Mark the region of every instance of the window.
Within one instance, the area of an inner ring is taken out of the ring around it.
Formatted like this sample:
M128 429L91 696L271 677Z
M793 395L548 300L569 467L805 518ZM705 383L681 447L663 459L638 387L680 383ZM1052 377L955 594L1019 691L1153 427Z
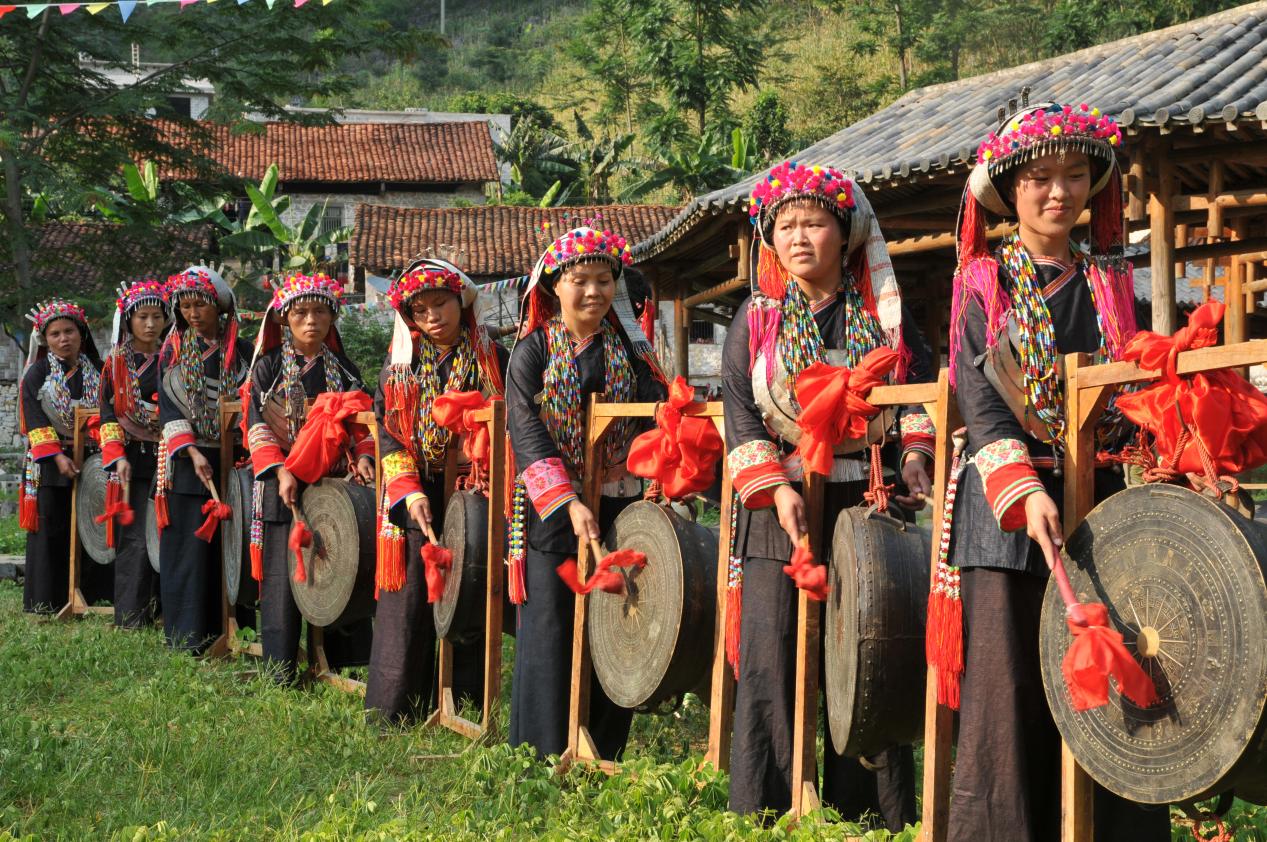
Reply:
M325 234L343 227L343 206L340 204L328 204L325 209L320 225L320 233Z
M188 118L192 117L192 105L190 97L180 96L168 96L167 100L169 108L173 115Z
M697 344L714 344L715 340L715 325L710 321L696 319L691 321L690 334L690 342Z

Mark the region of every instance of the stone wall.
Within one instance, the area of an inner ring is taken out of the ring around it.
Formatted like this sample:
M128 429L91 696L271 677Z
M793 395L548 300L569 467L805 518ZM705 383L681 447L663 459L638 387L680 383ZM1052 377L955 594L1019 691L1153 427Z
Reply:
M466 184L454 191L418 191L414 192L388 191L384 193L358 194L349 193L323 194L290 193L291 205L281 217L287 225L297 225L306 215L313 205L319 205L328 200L331 207L337 206L342 209L342 225L350 227L354 224L354 208L357 203L413 208L435 208L454 207L458 200L483 205L486 201L482 186L478 184Z

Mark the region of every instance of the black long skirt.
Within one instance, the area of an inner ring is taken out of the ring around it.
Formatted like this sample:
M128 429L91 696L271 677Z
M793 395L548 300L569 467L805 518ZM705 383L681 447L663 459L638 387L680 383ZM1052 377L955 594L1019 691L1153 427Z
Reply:
M154 516L149 490L149 477L134 477L129 486L129 504L136 515L131 525L116 524L117 547L114 565L114 625L125 628L143 628L152 624L156 615L157 591L157 577L150 562L146 538L146 518Z
M206 517L200 510L209 496L188 494L172 491L167 494L170 523L162 532L160 542L161 594L165 637L170 647L201 654L222 632L221 601L221 568L220 529L209 543L194 535Z
M749 558L744 561L739 674L737 685L731 760L730 810L743 814L770 810L781 813L791 807L796 640L798 596L796 587L779 560ZM915 778L913 752L910 746L893 747L868 760L876 771L865 769L858 760L836 754L828 741L824 752L821 799L849 821L878 820L880 825L895 833L917 820L915 805Z
M567 746L575 605L575 595L557 575L556 567L576 554L550 553L528 548L525 561L527 601L519 607L513 675L509 739L511 745L529 744L535 748L539 758L562 754ZM608 698L596 676L591 674L589 730L600 756L606 759L618 759L626 744L632 720L632 710L619 707Z
M54 614L67 604L69 596L69 563L72 490L70 485L41 483L37 490L38 531L27 534L25 553L25 571L23 601L23 610L29 613ZM50 461L42 470L57 470Z

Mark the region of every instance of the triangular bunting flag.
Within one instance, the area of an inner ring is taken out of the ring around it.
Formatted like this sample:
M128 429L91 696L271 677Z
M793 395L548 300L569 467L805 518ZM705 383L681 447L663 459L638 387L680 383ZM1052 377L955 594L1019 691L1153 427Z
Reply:
M197 0L179 0L180 6L182 9L187 6L191 5L197 2Z
M272 9L275 3L275 0L266 0L267 8Z
M118 6L123 22L127 22L127 21L137 5L137 0L119 0Z
M72 13L79 8L82 4L75 3L71 4L58 4L58 8L63 16L68 15Z
M33 19L43 12L48 8L48 4L34 4L26 6L26 11L29 19Z
M90 14L95 15L109 7L111 3L92 3L87 6L87 10Z

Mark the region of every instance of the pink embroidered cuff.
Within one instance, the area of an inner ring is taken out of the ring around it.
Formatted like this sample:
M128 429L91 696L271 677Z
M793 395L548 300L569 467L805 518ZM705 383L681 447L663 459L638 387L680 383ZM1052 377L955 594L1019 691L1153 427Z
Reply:
M1024 499L1032 493L1045 489L1031 462L1027 448L1022 441L1015 439L1001 439L979 449L973 459L981 476L987 500L1001 528L1007 532L1015 531L1025 526Z
M557 457L551 457L531 463L522 473L526 491L539 515L543 521L578 497L573 487L571 478L562 460Z
M268 471L284 463L285 455L272 430L265 423L259 423L252 426L248 431L248 443L253 471L256 478L259 478Z
M773 493L781 485L788 484L788 478L781 464L781 454L777 445L769 441L755 440L739 445L728 454L727 461L731 473L733 488L745 507L751 509L767 508L773 504Z
M181 450L195 444L196 440L191 423L187 420L182 419L169 422L163 426L163 436L169 455L174 455Z
M931 419L926 412L919 409L906 409L901 416L900 423L902 454L901 464L905 464L908 455L912 453L922 453L931 461L935 453L936 431Z

